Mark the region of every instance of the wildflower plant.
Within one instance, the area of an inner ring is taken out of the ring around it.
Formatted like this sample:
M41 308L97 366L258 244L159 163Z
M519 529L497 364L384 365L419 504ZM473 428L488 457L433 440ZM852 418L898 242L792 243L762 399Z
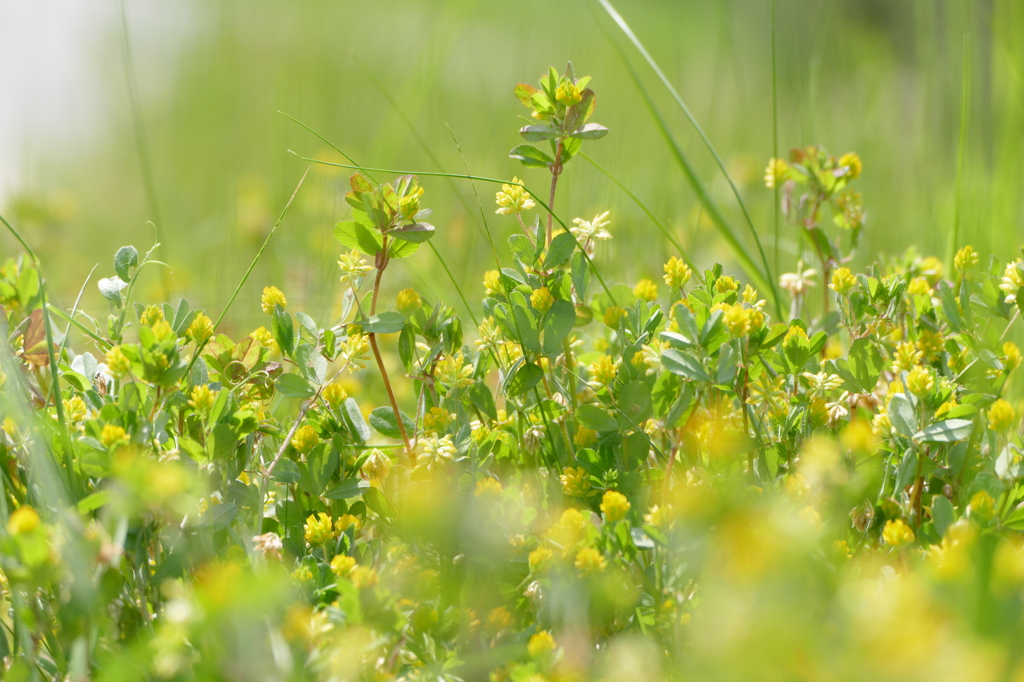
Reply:
M799 265L782 283L795 301L787 316L771 309L753 285L715 265L701 271L666 253L663 279L609 285L589 256L617 230L603 207L583 206L569 225L553 211L557 180L583 143L608 132L591 121L596 95L571 69L514 90L534 119L520 134L551 149L522 144L512 157L551 173L547 203L516 180L502 183L494 201L510 236L483 279L481 314L470 326L451 307L408 288L396 293L393 310L379 310L384 273L435 235L416 176L380 182L361 170L349 178L348 217L337 224L340 315L319 321L301 310L301 294L267 285L257 302L265 326L229 335L214 317L182 300L175 305L136 301L140 273L161 264L131 247L120 248L100 289L107 317L63 311L44 297L37 263L11 259L0 270L0 472L0 601L0 663L9 679L603 679L614 660L651 660L651 679L754 679L773 669L780 679L1015 679L1024 571L1019 535L1024 528L1024 456L1017 393L1020 268L960 249L948 274L937 260L912 253L858 271L823 226L824 214L856 245L864 215L848 186L863 172L859 159L810 149L768 166L767 181L784 189L785 212L805 233L820 270ZM818 285L830 303L814 316L803 300ZM522 219L541 205L548 225Z

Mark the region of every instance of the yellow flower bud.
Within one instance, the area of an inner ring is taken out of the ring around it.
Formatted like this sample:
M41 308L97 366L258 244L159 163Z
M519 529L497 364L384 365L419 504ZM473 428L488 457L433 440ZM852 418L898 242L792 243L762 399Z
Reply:
M597 549L589 547L585 547L578 552L576 556L575 563L576 568L584 575L603 571L606 566L606 561L603 555Z
M190 399L187 403L197 411L204 414L210 411L213 407L218 392L210 389L209 385L203 384L193 388L190 394Z
M674 256L663 266L665 272L664 279L667 285L674 288L682 288L691 277L692 271L681 258Z
M553 305L555 300L550 291L547 287L542 287L533 291L531 295L531 303L536 310L542 314L548 312Z
M841 296L845 297L849 295L857 285L857 280L849 268L841 267L835 270L832 274L830 288Z
M915 539L914 531L901 519L893 519L886 522L882 532L882 538L885 543L894 547L898 547L912 543Z
M101 432L100 440L104 447L109 449L117 445L125 444L129 441L124 428L113 424L105 424Z
M907 389L916 396L921 397L930 393L934 387L935 383L935 379L931 370L920 365L913 368L907 375Z
M656 300L658 296L658 292L657 285L649 279L643 279L638 282L633 291L635 296L640 299L648 302L652 302Z
M186 337L198 346L203 344L211 337L214 332L214 327L211 319L201 312L196 315L186 332Z
M612 329L616 329L626 312L625 309L619 306L609 306L604 313L603 320L605 325Z
M267 314L271 314L275 311L275 306L280 305L283 309L287 307L287 299L281 290L273 286L267 286L263 290L261 298L261 307L263 312Z
M786 179L788 175L789 167L783 159L771 158L765 170L764 181L767 188L774 188L781 185Z
M423 306L423 301L417 292L414 289L408 288L399 292L396 299L396 308L399 313L406 317L410 317L418 311Z
M30 505L22 505L9 516L7 527L8 532L12 535L19 535L33 533L41 524L41 520L37 512Z
M309 453L320 441L319 435L311 425L305 424L298 429L293 436L291 443L295 450L304 455Z
M628 512L631 506L627 498L619 492L610 490L603 495L600 507L606 521L613 523L623 519Z
M986 413L989 421L989 425L991 429L997 432L1004 432L1014 427L1016 423L1016 418L1015 411L1012 405L1004 399L999 399L994 402Z
M848 168L847 178L854 179L860 176L863 166L861 159L856 153L850 152L841 156L839 160L839 164Z
M125 377L131 370L131 363L118 344L106 352L106 362L108 369L113 376L117 378Z

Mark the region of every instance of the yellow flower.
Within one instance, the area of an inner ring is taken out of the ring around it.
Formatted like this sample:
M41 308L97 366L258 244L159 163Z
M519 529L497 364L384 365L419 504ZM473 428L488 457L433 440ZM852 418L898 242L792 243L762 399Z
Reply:
M607 522L613 523L623 519L628 512L631 506L627 498L619 492L615 491L609 490L603 496L600 508Z
M452 461L457 451L453 443L450 435L446 435L441 438L432 435L428 437L420 438L415 447L416 460L429 471L439 468Z
M350 574L351 581L358 589L367 589L376 586L379 581L379 577L377 571L371 567L363 566L359 565Z
M898 346L892 366L892 371L896 373L910 370L918 364L924 355L913 342L903 342Z
M917 348L922 352L924 361L930 362L938 358L944 349L944 345L945 341L941 333L937 331L933 332L926 329L921 331L916 344Z
M474 493L474 497L493 500L500 498L503 491L501 483L497 480L489 476L483 478L477 482Z
M334 539L333 523L331 517L323 512L309 516L304 524L304 538L307 543L312 546L322 545Z
M1024 285L1024 271L1020 268L1024 267L1024 263L1020 258L1016 261L1009 263L1005 266L1004 273L999 287L1006 295L1004 299L1006 303L1015 303L1017 291Z
M557 647L553 636L547 630L541 630L533 635L528 642L528 652L531 657L536 658L543 658L555 651Z
M934 387L935 383L934 375L930 369L919 365L913 368L907 375L907 387L910 392L916 396L921 397L930 393Z
M745 336L752 331L752 313L757 312L753 309L744 308L742 304L737 303L733 305L725 306L722 319L723 323L733 337L738 338Z
M542 571L553 556L552 550L544 547L540 547L529 553L528 562L531 573L538 573Z
M849 268L841 267L835 270L832 274L830 288L841 296L845 297L849 295L857 285L857 280Z
M681 258L674 256L663 266L665 273L664 280L668 286L681 289L691 277L692 271Z
M267 314L272 314L275 310L275 306L280 305L283 309L287 307L287 300L283 292L276 287L272 286L268 286L263 289L261 300L261 307L263 312Z
M715 283L715 288L718 293L725 293L729 291L738 291L739 287L738 281L729 276L721 276Z
M396 299L396 308L399 313L406 317L410 317L418 311L422 307L423 303L422 299L416 291L410 287L399 292Z
M331 560L330 565L332 571L337 578L342 578L346 577L352 572L356 565L356 561L353 557L345 555L337 555Z
M901 519L893 519L886 522L882 532L882 538L885 543L895 547L899 547L914 542L915 538L914 531Z
M787 163L783 159L771 158L765 170L764 181L767 188L774 188L784 182L787 177L789 168Z
M165 320L163 312L159 306L153 305L148 305L140 315L139 320L141 325L151 327L160 321L164 321Z
M1003 353L1001 360L1005 370L1009 372L1020 366L1022 359L1022 354L1016 344L1008 341L1004 343L1002 347Z
M448 430L449 424L456 418L448 410L442 407L431 407L423 416L423 431L430 433L439 434Z
M88 417L89 413L88 407L84 400L78 396L73 396L71 399L62 401L65 414L68 421L74 423L83 421Z
M605 311L603 317L603 321L605 325L612 329L616 329L618 327L619 323L626 313L625 308L618 306L610 306Z
M968 508L969 514L972 518L976 518L984 522L992 519L995 514L995 501L991 495L985 490L980 490L972 496Z
M1011 404L1004 399L999 399L994 402L986 413L989 421L989 425L991 429L997 432L1003 432L1008 430L1015 426L1016 420L1015 410Z
M501 285L501 273L497 270L490 270L485 273L483 281L486 295L492 295L503 293Z
M502 184L502 190L496 193L496 202L499 208L496 211L497 214L504 215L516 214L534 208L536 204L524 187L520 186L522 181L516 177L513 177L513 184Z
M105 424L101 432L100 440L104 447L110 449L116 445L127 444L128 439L125 428L111 424Z
M291 440L291 445L300 453L304 455L309 453L321 440L315 429L310 424L305 424L296 431Z
M8 532L12 535L28 534L34 532L41 524L41 520L37 512L30 505L22 505L9 516L7 527Z
M211 337L214 332L214 327L211 319L201 311L195 317L187 329L186 336L198 346L203 344Z
M211 390L208 384L203 384L193 388L190 394L190 399L187 403L200 413L204 413L208 412L213 408L218 392Z
M674 517L674 509L669 505L652 505L648 513L644 514L644 521L648 524L663 529L670 525Z
M922 296L929 295L931 291L931 287L927 279L923 277L913 277L907 286L907 290L911 295Z
M640 299L648 302L652 302L656 300L658 296L658 291L657 286L651 279L643 279L638 282L633 291L635 296Z
M589 447L597 443L597 432L588 428L580 426L577 431L574 437L574 444L581 448L585 447Z
M614 381L620 365L620 361L613 360L610 355L605 354L589 365L588 369L592 380L589 384L597 388L610 385Z
M473 366L467 363L462 353L458 352L453 355L444 356L437 364L434 375L437 380L449 388L445 395L449 396L454 392L473 385Z
M954 268L964 276L979 262L979 256L969 244L957 251L954 260Z
M332 408L337 409L339 405L347 399L348 395L344 388L341 385L332 383L324 387L321 393L322 396Z
M513 622L513 616L505 607L501 606L492 610L488 613L486 621L489 630L495 633L510 627Z
M344 514L334 521L334 529L337 534L345 533L350 527L357 531L362 527L362 521L357 517L351 514Z
M860 176L863 166L861 159L856 153L850 152L841 156L839 160L840 165L848 168L847 177L851 179L855 179Z
M387 477L390 471L392 463L390 458L383 452L380 449L374 448L367 457L360 470L369 481L384 481Z
M597 550L586 546L577 553L575 561L575 566L581 573L586 574L603 571L606 566L606 561L602 554Z
M569 80L563 79L556 89L555 97L558 102L568 107L578 104L582 99L582 95L577 85Z
M549 311L553 305L555 300L550 291L547 287L542 287L532 292L530 300L532 305L539 313L543 314Z
M360 279L370 273L374 269L365 260L359 252L353 249L348 254L341 254L337 263L341 273L339 280L342 285L356 285Z
M105 358L108 370L115 377L120 378L128 374L131 370L131 362L123 351L120 345L112 347L107 353Z
M565 467L559 478L565 495L572 497L585 497L589 491L591 486L587 472L581 467Z

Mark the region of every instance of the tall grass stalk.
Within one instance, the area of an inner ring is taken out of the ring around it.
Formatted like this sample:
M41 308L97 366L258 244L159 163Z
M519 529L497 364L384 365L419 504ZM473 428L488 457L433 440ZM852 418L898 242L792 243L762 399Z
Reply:
M969 34L965 33L963 39L962 79L960 121L955 180L953 222L950 230L946 247L946 267L949 272L953 272L953 259L961 239L963 200L963 173L968 133L969 105L969 98L971 78L971 67L969 47L970 43Z

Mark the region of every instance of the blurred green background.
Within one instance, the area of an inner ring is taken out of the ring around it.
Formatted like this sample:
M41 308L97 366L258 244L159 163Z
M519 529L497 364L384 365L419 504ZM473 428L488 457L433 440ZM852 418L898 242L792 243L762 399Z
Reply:
M700 209L612 41L621 46L738 234L751 243L735 200L695 131L595 0L523 0L513 3L455 0L389 2L229 0L126 3L108 2L99 35L86 55L104 115L70 150L56 137L22 151L19 178L2 190L3 211L38 249L59 302L68 307L92 266L101 263L89 289L94 311L103 309L93 282L112 273L110 257L124 243L144 249L153 241L152 221L161 232L158 258L174 266L170 277L149 274L141 298L155 300L163 288L219 313L308 165L287 151L340 162L337 153L277 111L294 115L368 167L463 172L455 136L474 174L506 178L518 175L544 193L547 172L524 169L507 157L526 112L511 94L516 82L534 83L550 65L592 75L598 103L594 119L612 130L608 137L583 149L649 205L702 266L733 257ZM959 220L962 242L1005 258L1019 247L1024 200L1021 184L1024 129L1024 4L1018 0L776 0L779 151L819 143L835 154L856 150L865 162L860 186L869 218L859 264L915 246L922 253L945 256L947 234ZM773 193L763 186L763 167L773 152L771 5L770 0L618 0L617 8L659 61L730 168L774 265ZM315 166L231 315L235 325L260 325L259 290L272 283L316 317L335 310L339 293L333 224L348 215L342 198L348 173ZM657 278L673 249L635 203L587 161L576 159L560 181L556 210L567 220L611 210L614 241L598 250L596 262L610 280ZM428 177L424 204L434 208L435 243L474 302L479 297L482 273L494 267L472 185ZM390 270L389 291L412 285L427 297L459 306L455 290L428 249ZM510 219L494 215L494 185L476 185L488 221L501 245L515 227ZM778 246L779 268L792 271L797 257L794 230L784 228ZM4 234L0 249L14 255L17 245Z

